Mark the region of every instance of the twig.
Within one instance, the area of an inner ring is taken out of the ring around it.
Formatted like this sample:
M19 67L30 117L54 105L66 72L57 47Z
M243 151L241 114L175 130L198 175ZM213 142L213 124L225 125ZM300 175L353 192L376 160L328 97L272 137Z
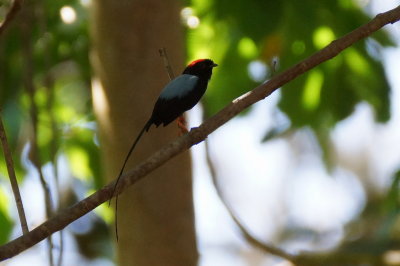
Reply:
M46 107L49 114L50 123L50 127L53 135L52 139L50 143L50 152L52 160L53 168L52 166L53 172L53 176L55 181L56 193L60 196L60 185L58 173L57 150L57 144L59 135L58 133L56 120L54 114L54 107L53 109L54 101L54 82L52 77L50 73L48 73L44 81L44 85L46 88L48 99L47 105ZM59 254L56 265L60 266L62 265L64 248L64 242L63 231L59 231L58 254ZM60 197L58 197L57 211L60 207Z
M12 20L21 8L22 6L22 0L14 0L11 7L8 12L4 20L0 25L0 35L1 35Z
M396 8L378 15L369 22L330 44L326 47L285 71L247 93L234 100L220 111L197 128L192 129L189 133L171 142L155 153L132 170L123 175L115 195L121 193L130 186L143 178L149 173L165 163L170 159L202 141L210 134L249 106L263 99L285 84L318 65L334 57L342 51L356 42L378 30L387 24L397 22L400 18L400 5ZM110 198L113 194L113 189L115 181L110 183L74 205L60 212L27 234L16 239L0 247L0 261L14 256L38 243L55 232L61 230L74 221L91 211Z
M39 175L39 180L43 190L44 196L45 207L47 219L53 216L54 213L52 203L50 189L42 171L42 164L38 154L39 146L37 141L38 123L38 110L35 101L35 96L36 88L33 79L34 73L32 39L32 27L35 17L33 10L35 10L35 6L30 6L25 9L23 19L21 22L22 50L24 62L23 75L23 83L29 97L31 124L32 122L32 132L30 158L32 163ZM48 238L48 248L49 262L50 266L54 265L53 247L54 247L51 234Z
M171 82L175 77L174 72L173 74L173 69L170 63L167 52L165 47L159 49L159 53L160 55L163 59L164 65L166 69L167 73ZM178 127L180 130L180 135L186 134L188 132L186 120L184 115L183 114L179 117L176 119Z
M14 169L14 166L11 152L8 145L6 134L3 123L0 116L0 136L5 157L6 161L7 169L9 176L15 200L20 221L23 234L27 234L29 231L24 210L22 201ZM5 19L0 25L0 36L14 18L22 6L22 0L14 0L11 7L6 15Z
M169 61L169 60L166 49L165 47L161 48L160 47L159 52L160 55L163 59L164 65L168 74L170 80L173 80L175 77L173 70Z
M55 101L54 86L54 81L53 72L51 71L51 67L52 61L50 53L44 53L43 57L43 61L44 67L47 71L46 75L45 75L43 80L43 84L46 90L47 100L46 107L46 111L49 113L50 127L52 133L52 137L50 143L50 149L51 161L53 165L52 169L55 185L56 194L60 196L60 185L58 171L57 151L58 147L59 134L57 126L57 122L55 117L54 106ZM48 32L48 27L46 17L46 6L44 2L40 2L39 5L40 5L38 17L38 23L40 31L43 36ZM59 231L58 253L58 257L56 265L61 266L63 261L64 246L63 235L63 231ZM44 50L50 50L49 40L44 41ZM55 209L59 210L61 202L60 201L60 197L58 197L58 201L55 207Z
M228 212L234 222L247 242L259 249L265 252L285 259L293 263L295 262L295 256L288 253L283 250L268 244L262 242L252 235L244 225L240 219L235 213L230 205L225 198L222 190L219 184L217 179L217 175L210 153L208 142L207 138L204 142L205 142L206 155L206 159L210 172L212 179L213 184L216 190L218 196Z
M10 149L8 145L6 134L2 120L1 116L0 118L0 136L3 149L7 167L8 174L9 176L12 189L16 203L18 213L20 221L23 234L27 234L29 231L24 210L23 204L20 193L14 169L14 166L12 156Z

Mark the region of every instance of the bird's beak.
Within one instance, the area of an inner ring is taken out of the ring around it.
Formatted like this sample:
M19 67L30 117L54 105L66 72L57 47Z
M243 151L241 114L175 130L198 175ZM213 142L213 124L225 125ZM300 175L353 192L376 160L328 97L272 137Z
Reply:
M219 64L213 63L212 67L217 67L218 65Z

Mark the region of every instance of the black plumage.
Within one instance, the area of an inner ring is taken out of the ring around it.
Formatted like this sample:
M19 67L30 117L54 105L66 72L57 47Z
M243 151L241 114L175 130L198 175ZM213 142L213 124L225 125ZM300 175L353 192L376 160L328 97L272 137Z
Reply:
M182 74L173 80L164 88L155 104L152 114L147 124L146 131L148 131L151 125L154 124L158 127L160 124L167 125L176 119L186 111L194 107L205 93L207 86L212 74L212 69L218 65L209 59L200 59L195 61L194 61L186 67Z

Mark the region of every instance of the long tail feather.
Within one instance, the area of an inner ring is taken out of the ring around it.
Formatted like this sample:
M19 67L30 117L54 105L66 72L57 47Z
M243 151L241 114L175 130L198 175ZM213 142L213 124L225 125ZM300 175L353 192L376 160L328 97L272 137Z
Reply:
M122 175L126 165L132 153L142 136L145 131L148 131L153 122L151 117L144 126L143 128L138 135L131 147L125 159L118 176L116 181L112 192L112 196L109 201L109 206L110 206L112 198L113 198L119 181ZM116 195L115 215L115 226L116 238L118 242L118 230L117 221L118 201L118 195Z

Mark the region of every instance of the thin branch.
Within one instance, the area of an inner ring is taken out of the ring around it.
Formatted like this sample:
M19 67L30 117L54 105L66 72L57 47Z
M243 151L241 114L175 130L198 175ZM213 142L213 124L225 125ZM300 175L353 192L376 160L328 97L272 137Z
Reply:
M50 53L44 53L43 57L43 61L44 67L47 71L42 82L46 90L47 99L46 106L46 110L49 115L50 124L50 128L52 136L50 143L50 156L52 164L52 170L53 176L55 183L55 190L57 195L60 195L60 185L58 171L58 167L57 154L58 148L59 134L57 126L57 122L55 117L54 106L55 105L54 80L53 72L51 70L52 58ZM38 23L40 31L43 36L48 32L48 27L46 17L47 10L45 4L42 0L39 4L38 15ZM57 251L58 251L58 257L56 265L61 266L63 261L64 246L64 242L63 231L59 231L59 239ZM45 40L44 45L44 50L50 50L50 44L49 40ZM61 201L59 196L58 201L54 207L56 210L60 210ZM52 247L50 244L50 249L52 252Z
M206 155L206 159L210 172L212 179L213 184L216 190L218 196L228 212L234 222L239 229L246 241L255 247L265 252L285 259L295 264L295 256L288 253L283 250L266 243L264 243L252 235L249 231L243 224L239 217L235 213L232 207L225 198L222 190L218 182L216 170L212 161L209 148L209 142L206 138L205 143Z
M52 74L48 73L44 80L44 85L46 89L48 98L46 107L49 114L50 123L50 127L52 134L52 138L50 142L50 149L51 161L53 165L52 170L55 183L55 190L58 196L60 193L60 185L58 172L57 149L57 144L59 137L57 126L57 124L54 113L54 107L53 109L55 99L54 98L54 83L53 79ZM63 233L61 230L59 233L59 240L57 249L59 254L56 265L60 266L62 265L64 248L64 240ZM54 207L59 211L61 203L60 201L60 197L58 197L57 207ZM52 250L52 246L50 249Z
M20 221L23 234L27 234L29 231L22 201L15 173L13 161L11 152L9 148L5 130L1 117L0 118L0 136L6 162L7 168L8 173L14 196ZM22 0L14 0L4 20L0 25L0 36L15 17L18 12L22 6Z
M53 216L54 212L52 204L50 189L42 170L42 164L39 155L38 134L39 112L35 100L36 88L34 82L33 50L32 43L33 42L32 35L32 24L36 18L34 12L36 6L32 5L27 7L23 13L23 19L21 23L22 50L24 67L23 70L23 82L29 98L30 110L29 110L32 126L31 149L29 158L38 173L41 186L43 190L46 214L47 219ZM49 265L54 266L53 246L54 247L51 234L47 238L48 246Z
M197 128L192 129L189 133L171 142L155 153L132 170L121 177L119 186L114 195L119 194L133 184L139 181L149 173L162 165L172 158L202 141L211 133L251 105L265 98L280 87L304 73L322 63L336 56L342 51L356 42L378 30L387 24L397 22L400 18L400 5L398 7L387 12L378 15L368 23L360 27L341 38L333 42L326 47L299 63L245 94L234 100L215 115L205 121L202 125ZM114 181L72 206L62 211L27 234L16 239L0 247L0 260L4 260L16 255L41 241L55 232L61 230L71 223L94 209L109 199L113 194L113 189L115 181Z
M3 149L7 167L8 174L9 176L12 189L16 203L18 213L21 225L22 231L25 236L29 231L27 223L24 209L19 189L17 180L14 169L14 165L11 152L8 143L3 123L0 116L0 137Z
M170 80L171 82L175 77L174 72L169 60L167 52L165 47L159 49L159 53L160 55L163 59L164 65L165 67ZM186 119L185 118L184 114L183 114L179 117L176 119L178 127L180 130L180 135L186 134L188 132Z
M174 73L169 60L167 52L165 47L161 48L160 47L159 52L160 56L163 58L164 65L168 74L170 80L174 79L175 77Z
M10 23L14 18L20 9L21 9L23 1L21 0L14 0L11 7L8 12L4 20L0 25L0 36L8 26Z

